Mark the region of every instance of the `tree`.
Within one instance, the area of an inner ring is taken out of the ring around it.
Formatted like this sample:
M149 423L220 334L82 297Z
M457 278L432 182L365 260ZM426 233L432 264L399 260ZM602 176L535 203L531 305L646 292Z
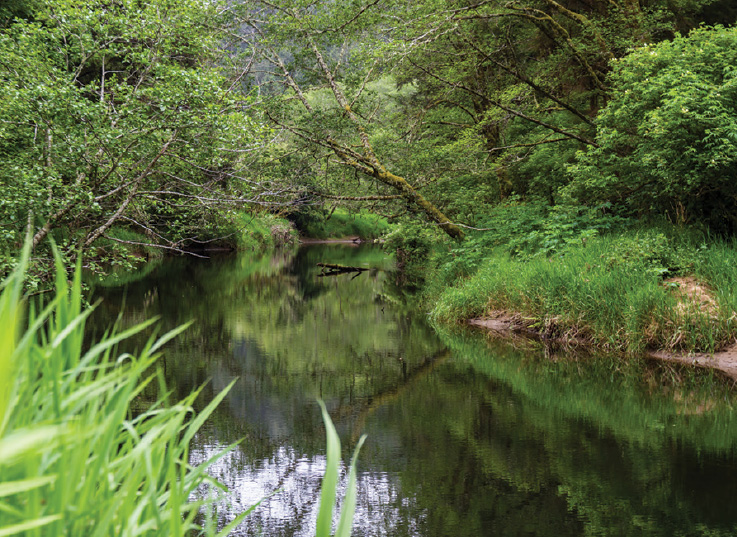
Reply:
M595 117L611 96L608 78L611 60L625 55L634 44L671 38L677 29L691 27L710 0L676 3L657 0L646 4L631 0L611 1L535 0L466 2L458 0L422 0L410 3L393 0L370 0L334 4L289 0L249 2L241 5L232 33L247 50L247 65L253 66L254 84L266 99L270 118L285 133L283 151L309 195L329 195L381 204L384 213L399 215L404 207L420 212L447 230L461 222L475 226L493 206L513 194L557 203L560 189L571 179L566 170L581 147L597 147ZM403 183L391 182L392 176L408 179ZM414 201L413 192L421 193L423 202ZM403 200L387 198L399 192Z
M231 85L218 65L218 32L212 30L217 18L216 3L203 0L158 0L142 3L135 0L93 1L63 0L42 3L31 22L18 19L0 34L0 183L3 193L0 203L0 238L18 243L24 227L32 228L34 248L53 230L62 232L56 239L89 247L114 226L122 223L148 235L152 241L173 247L196 226L208 226L222 208L263 199L265 188L240 180L237 152L258 141L265 129L248 115L249 100L229 90Z
M381 128L370 98L363 94L379 66L378 58L366 65L353 52L359 40L377 30L378 1L340 5L317 5L300 1L285 0L277 3L256 1L243 4L236 19L237 29L233 33L252 50L269 73L258 81L263 85L281 83L284 89L272 103L269 115L275 124L307 146L318 150L312 156L317 160L332 154L332 161L388 188L454 238L463 238L463 232L395 168L395 162L385 158L375 146L375 139ZM299 112L284 102L295 98L303 107ZM350 62L346 70L343 62ZM267 89L262 93L273 93Z

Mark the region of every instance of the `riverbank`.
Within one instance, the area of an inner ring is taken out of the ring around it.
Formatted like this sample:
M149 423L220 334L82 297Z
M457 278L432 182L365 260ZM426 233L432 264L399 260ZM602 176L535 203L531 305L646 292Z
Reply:
M647 351L646 356L661 361L678 363L701 368L717 370L732 379L737 381L737 342L722 350L712 353L677 353L660 350L656 351ZM510 314L503 312L491 312L488 316L466 320L467 324L496 334L502 339L510 339L520 336L550 341L543 333L533 328L518 314ZM590 344L584 339L559 339L552 341L568 348L573 346L586 348Z
M648 354L655 357L719 369L737 379L737 355L732 347L737 340L737 304L736 285L737 248L734 243L705 237L696 233L662 227L630 230L598 236L571 244L552 255L513 255L504 248L490 249L481 256L477 250L458 248L433 255L425 287L425 301L434 320L444 323L470 322L496 330L534 333L540 338L629 355ZM472 270L459 271L458 266L468 265L471 258L475 264Z

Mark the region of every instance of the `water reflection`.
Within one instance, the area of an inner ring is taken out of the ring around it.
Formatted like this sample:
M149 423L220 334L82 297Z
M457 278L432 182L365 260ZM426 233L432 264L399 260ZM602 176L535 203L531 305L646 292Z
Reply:
M181 397L210 378L199 404L203 404L237 377L239 381L192 446L193 462L204 460L239 437L245 440L213 467L213 475L233 489L232 505L223 505L220 514L227 521L263 497L268 496L238 530L239 535L303 536L313 534L324 460L324 432L315 398L324 398L348 452L362 432L370 435L360 458L355 536L607 535L732 535L737 528L737 514L731 507L737 497L737 428L730 389L715 378L697 378L636 361L625 364L606 359L554 359L536 344L511 345L490 340L480 334L429 329L422 313L409 310L388 272L392 263L379 249L313 245L296 253L263 258L233 257L210 261L174 260L128 286L97 289L105 299L96 320L101 328L114 320L125 297L125 323L160 314L164 330L193 319L194 325L168 347L163 370L175 397ZM318 261L371 268L358 276L319 277Z

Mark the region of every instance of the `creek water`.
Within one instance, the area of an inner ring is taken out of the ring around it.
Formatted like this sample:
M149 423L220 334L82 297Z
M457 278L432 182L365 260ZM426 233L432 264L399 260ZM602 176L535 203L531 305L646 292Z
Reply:
M235 378L235 385L192 444L192 463L201 462L240 439L236 447L211 467L211 474L231 489L230 499L221 503L217 514L223 522L261 501L233 535L306 536L313 534L325 461L325 433L316 399L324 400L340 435L346 462L361 434L368 435L358 464L358 497L353 536L533 536L737 535L737 420L734 390L717 376L639 360L625 361L553 352L536 341L495 339L483 331L430 327L424 312L411 309L392 272L392 261L378 248L369 246L315 245L276 255L167 260L136 281L95 287L94 294L103 299L91 321L100 333L117 319L127 325L160 315L161 332L192 320L192 326L167 346L160 364L173 398L181 398L205 383L197 404L203 406ZM370 268L366 272L323 277L318 261Z

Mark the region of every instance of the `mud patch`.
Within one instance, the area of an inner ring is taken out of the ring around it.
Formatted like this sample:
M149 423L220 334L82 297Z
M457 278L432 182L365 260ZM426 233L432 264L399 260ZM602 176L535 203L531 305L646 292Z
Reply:
M717 352L713 354L699 353L674 353L662 351L655 351L648 354L650 357L661 360L687 364L697 367L714 369L722 372L732 379L737 380L737 342L723 351Z
M467 324L481 327L498 332L507 332L520 331L526 329L525 325L520 322L520 316L511 314L501 311L490 311L486 317L470 319Z
M542 321L532 318L524 317L518 313L511 313L504 311L495 310L487 312L486 317L469 319L467 323L473 326L477 326L497 333L502 337L521 336L539 340L547 344L555 344L565 348L579 346L586 346L590 343L583 338L579 337L578 331L570 329L565 330L559 325L557 317L548 318Z

